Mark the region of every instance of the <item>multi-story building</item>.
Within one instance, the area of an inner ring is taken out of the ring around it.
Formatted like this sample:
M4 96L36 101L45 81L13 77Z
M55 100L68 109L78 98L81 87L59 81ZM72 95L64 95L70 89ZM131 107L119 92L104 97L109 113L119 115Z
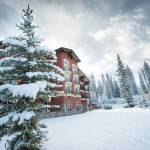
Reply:
M64 76L65 80L62 84L62 87L59 89L65 92L63 94L52 98L51 103L51 105L58 105L61 107L59 108L52 108L51 111L57 111L68 112L73 111L73 112L77 111L82 112L89 110L90 110L91 103L90 105L89 83L90 81L87 77L81 70L78 66L78 64L80 61L80 60L73 50L66 48L64 48L62 47L56 50L55 49L57 57L57 61L56 65L60 67L60 68L64 70Z
M59 84L62 84L62 87L58 89L65 92L63 94L55 97L52 97L50 104L54 106L60 106L52 108L49 110L49 108L46 109L46 111L53 111L70 112L83 112L87 111L91 109L90 97L89 88L89 84L90 80L88 78L81 70L78 66L78 62L80 62L80 60L73 50L67 48L63 48L63 47L56 50L57 61L56 65L60 67L60 68L64 70L64 75L65 81ZM1 41L0 43L0 49L5 48ZM42 102L41 99L37 99L36 101L38 102ZM0 105L2 102L2 100L0 100ZM3 58L2 55L0 58Z

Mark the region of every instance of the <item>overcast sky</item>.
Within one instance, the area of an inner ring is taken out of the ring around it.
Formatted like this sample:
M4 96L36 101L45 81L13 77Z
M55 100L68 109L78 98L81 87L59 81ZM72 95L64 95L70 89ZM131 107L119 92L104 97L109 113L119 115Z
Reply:
M29 4L33 10L34 22L39 25L39 29L36 31L39 35L45 38L44 44L48 45L52 49L56 49L60 47L66 47L74 50L81 60L80 67L85 73L89 74L92 72L94 73L97 79L101 77L101 73L112 73L114 77L116 73L117 66L116 55L118 53L123 61L125 65L129 65L129 66L133 71L137 80L137 74L138 70L142 67L144 61L150 62L150 20L149 16L150 12L150 0L21 0L0 0L0 40L2 40L9 35L17 35L21 33L18 30L15 25L21 22L22 9L27 7L27 4Z

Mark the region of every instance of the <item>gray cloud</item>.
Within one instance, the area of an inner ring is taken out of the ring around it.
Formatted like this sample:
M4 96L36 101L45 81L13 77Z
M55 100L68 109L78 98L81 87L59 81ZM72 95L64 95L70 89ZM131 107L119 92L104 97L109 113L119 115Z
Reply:
M131 65L131 68L133 68L134 72L137 72L139 67L142 66L143 60L149 61L150 54L148 50L150 45L148 44L149 39L149 27L150 23L148 19L150 11L149 8L150 1L146 0L86 0L26 0L22 1L18 0L0 0L0 21L1 25L0 32L0 40L4 39L6 36L20 34L19 30L14 26L21 21L22 9L26 7L29 3L34 11L34 22L38 24L40 28L37 32L45 38L45 42L50 48L54 49L62 46L74 49L79 56L82 61L79 65L85 73L95 72L97 79L101 73L112 72L115 76L116 66L116 54L120 53L121 57L125 63ZM110 22L110 20L114 19L118 17L117 21ZM135 10L139 10L142 9L142 12L135 12ZM140 18L141 16L142 14L144 18ZM126 27L128 23L129 27ZM114 27L117 26L117 29Z

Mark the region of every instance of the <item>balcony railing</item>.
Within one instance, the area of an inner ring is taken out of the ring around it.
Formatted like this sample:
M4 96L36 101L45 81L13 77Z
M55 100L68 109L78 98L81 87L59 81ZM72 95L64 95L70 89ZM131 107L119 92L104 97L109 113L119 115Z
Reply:
M72 94L71 91L65 91L65 94Z
M69 78L65 78L65 82L71 82L73 81Z
M74 95L80 95L80 93L78 92L74 92Z
M81 98L90 99L90 95L88 94L81 94Z
M84 88L86 87L82 86L81 85L80 90L84 90L83 91L86 89Z

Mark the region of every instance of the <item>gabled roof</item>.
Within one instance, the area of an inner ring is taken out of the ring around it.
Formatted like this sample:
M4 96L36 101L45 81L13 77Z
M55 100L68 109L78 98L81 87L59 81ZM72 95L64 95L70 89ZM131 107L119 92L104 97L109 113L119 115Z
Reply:
M79 77L84 77L84 82L90 82L89 78L85 75L81 69L79 67Z
M55 50L57 52L63 51L69 53L74 57L77 62L81 62L81 60L79 58L72 49L64 48L65 47L61 47Z

